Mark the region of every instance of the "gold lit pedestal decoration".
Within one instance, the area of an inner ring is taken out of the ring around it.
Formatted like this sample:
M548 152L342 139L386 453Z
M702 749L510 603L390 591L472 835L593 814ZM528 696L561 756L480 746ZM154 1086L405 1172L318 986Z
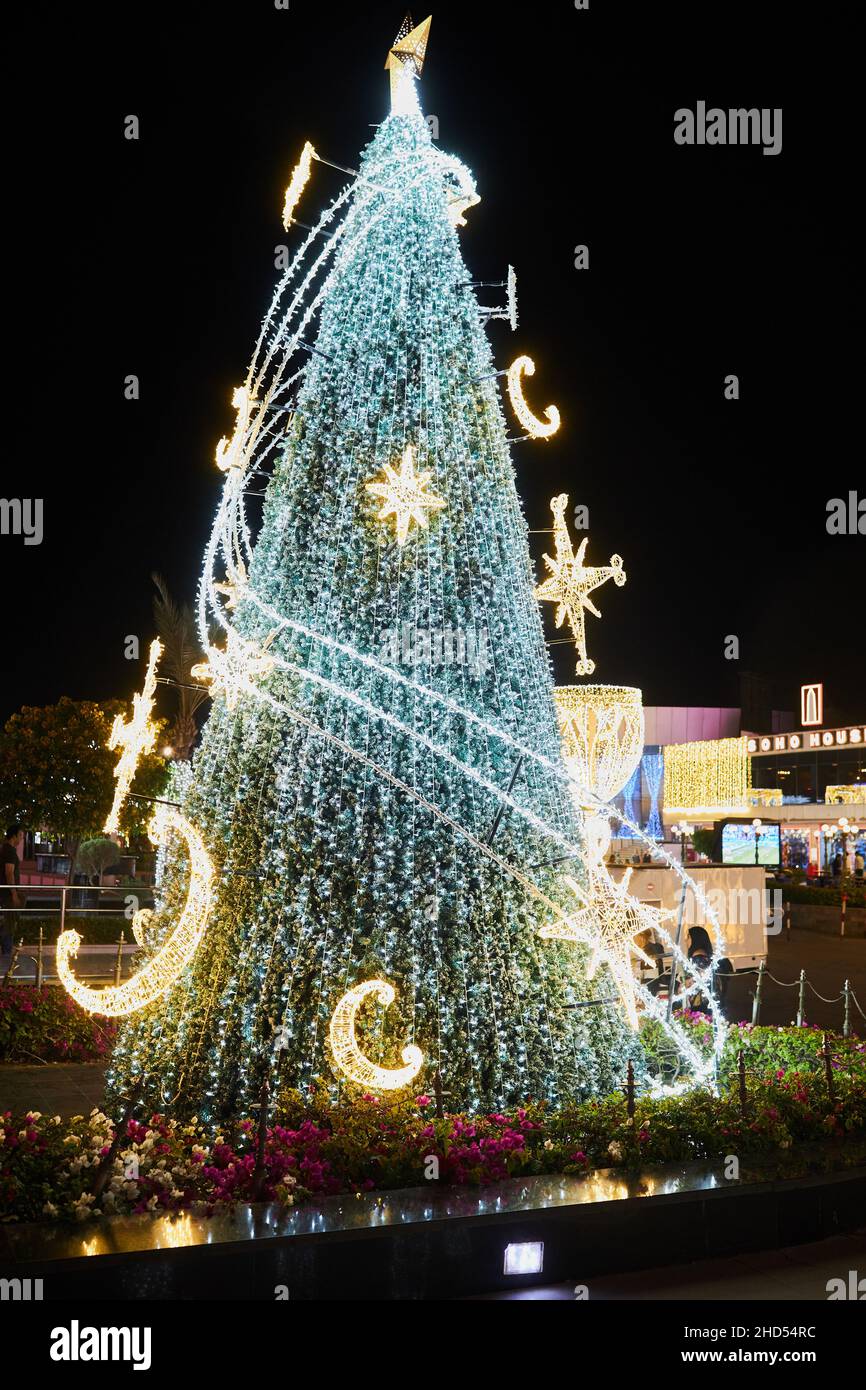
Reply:
M536 598L558 604L554 621L558 629L567 618L578 652L576 675L589 675L595 670L595 662L587 656L585 633L585 611L600 618L601 614L589 597L590 593L612 578L618 587L627 582L622 559L618 554L611 555L609 566L591 567L583 565L589 537L584 537L575 554L565 518L569 495L561 494L551 500L554 523L555 557L543 556L549 576L535 591Z
M388 1069L372 1063L359 1048L355 1032L355 1020L358 1009L367 997L375 994L385 1008L394 1002L395 988L385 980L375 979L366 981L350 989L340 1000L331 1019L329 1031L331 1049L338 1069L353 1082L371 1090L396 1090L410 1084L418 1074L423 1064L423 1054L417 1046L410 1044L402 1049L403 1068Z
M641 692L638 688L607 685L572 686L555 687L554 692L565 763L571 774L587 791L607 803L625 787L640 762L644 745L644 718Z
M175 982L192 959L205 932L211 908L214 871L209 855L197 830L174 808L161 804L155 813L148 827L148 834L154 845L165 846L171 831L179 834L185 842L189 857L189 883L187 899L175 929L163 944L133 977L122 984L101 989L88 988L74 976L71 963L78 954L81 943L81 936L75 930L65 930L58 938L56 956L58 976L69 994L87 1011L110 1016L125 1016L141 1010L164 994ZM134 920L133 928L137 941L142 941L142 928L148 919L143 912Z

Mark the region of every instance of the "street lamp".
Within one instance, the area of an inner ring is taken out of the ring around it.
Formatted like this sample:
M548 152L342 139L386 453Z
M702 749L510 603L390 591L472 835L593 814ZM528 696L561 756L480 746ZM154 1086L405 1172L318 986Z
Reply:
M860 832L860 827L856 824L850 823L847 817L840 817L834 825L824 823L821 828L826 840L840 835L842 842L842 862L843 872L847 867L847 858L848 836L856 838Z
M759 865L759 845L761 832L763 825L761 818L755 818L752 822L752 826L754 834L755 846L755 865Z
M671 827L672 833L680 838L681 848L681 861L685 866L686 860L686 841L694 832L694 828L686 822L675 824Z

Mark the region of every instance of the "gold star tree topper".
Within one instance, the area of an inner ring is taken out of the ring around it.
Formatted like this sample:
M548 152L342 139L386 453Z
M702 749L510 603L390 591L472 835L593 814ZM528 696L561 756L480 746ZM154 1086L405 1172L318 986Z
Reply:
M591 567L583 565L589 537L584 537L575 555L565 518L569 495L561 494L551 500L554 523L555 559L545 554L543 558L550 575L535 590L536 598L557 603L555 622L558 629L567 617L578 653L577 675L589 675L595 670L595 662L587 657L585 631L585 610L600 618L601 614L589 597L590 593L611 578L620 588L626 581L622 558L618 554L611 555L609 566Z
M407 68L416 77L420 77L423 67L432 19L432 15L413 28L411 15L407 13L399 32L389 52L384 68L389 71L392 108L398 107L398 91Z
M431 475L430 469L415 474L414 446L407 445L402 456L399 473L391 464L384 464L384 481L368 481L364 486L371 495L382 498L382 506L376 519L385 520L390 516L394 516L397 545L402 547L408 538L411 524L415 522L419 527L425 527L428 522L427 511L441 510L447 506L446 501L426 489Z

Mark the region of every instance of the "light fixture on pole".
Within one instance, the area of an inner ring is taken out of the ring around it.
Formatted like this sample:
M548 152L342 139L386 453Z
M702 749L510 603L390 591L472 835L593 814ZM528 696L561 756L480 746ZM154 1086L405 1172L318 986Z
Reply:
M686 864L686 849L687 839L691 837L694 833L694 827L685 821L680 823L674 824L671 828L672 833L680 838L681 848L681 863Z
M755 853L755 865L759 865L759 848L761 832L764 824L760 818L755 818L752 822L752 828L754 833Z

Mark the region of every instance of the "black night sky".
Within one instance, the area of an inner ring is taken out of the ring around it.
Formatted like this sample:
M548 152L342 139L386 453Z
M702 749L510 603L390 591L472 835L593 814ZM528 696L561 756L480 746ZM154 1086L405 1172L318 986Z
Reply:
M527 392L537 409L556 401L565 421L555 441L517 445L514 461L531 528L549 526L548 499L559 490L590 507L590 563L622 553L629 583L600 591L603 621L587 620L597 680L641 685L647 704L738 704L739 669L778 677L791 709L801 680L824 680L832 720L863 719L863 537L826 535L826 501L864 484L851 323L858 286L854 239L860 136L854 42L837 10L762 3L621 5L595 0L581 13L567 0L514 8L486 3L436 5L421 93L424 111L438 115L440 144L472 168L482 197L460 239L473 278L501 279L509 262L517 268L521 326L490 327L500 366L527 351L539 369ZM26 703L132 694L142 673L123 659L124 635L153 636L151 571L162 571L177 598L192 598L221 482L212 454L233 421L229 395L242 378L274 282L283 190L306 138L326 157L351 166L389 107L385 56L404 15L400 3L345 6L293 0L285 13L268 0L220 5L91 6L60 19L44 12L19 54L21 87L6 174L15 251L7 261L7 332L22 365L6 374L7 411L14 419L2 495L44 497L44 544L0 537L5 620L0 718ZM759 148L681 148L673 142L674 110L697 104L784 108L782 154L766 157ZM310 222L345 180L317 165L298 215ZM571 647L553 647L559 680L573 678ZM142 400L123 400L125 374L141 376ZM725 635L740 636L741 662L723 660ZM724 376L738 373L742 399L723 399ZM128 112L142 120L137 144L122 138ZM574 270L573 247L588 244L590 270ZM547 537L532 537L537 565Z

